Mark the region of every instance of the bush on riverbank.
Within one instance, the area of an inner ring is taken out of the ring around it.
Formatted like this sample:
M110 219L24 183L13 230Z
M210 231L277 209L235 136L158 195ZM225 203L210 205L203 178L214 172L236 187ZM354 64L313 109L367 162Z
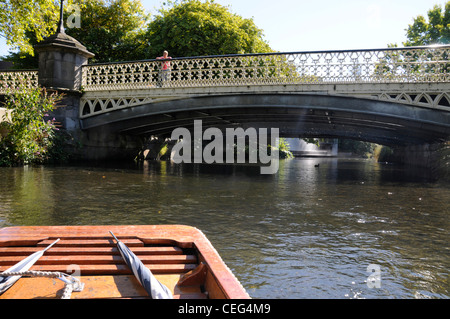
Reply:
M285 138L280 138L279 143L279 157L282 159L287 159L294 158L293 154L290 150L290 146L288 142Z
M14 166L37 163L35 164L44 163L49 157L49 152L54 144L56 127L55 126L55 119L50 117L49 113L56 109L57 103L63 98L55 93L49 94L45 89L37 88L25 88L7 94L3 107L11 110L11 118L9 121L5 116L0 124L2 133L0 136L0 166Z
M372 143L362 141L346 139L341 139L340 138L338 147L340 152L349 152L355 155L359 156L363 158L372 158L377 145Z

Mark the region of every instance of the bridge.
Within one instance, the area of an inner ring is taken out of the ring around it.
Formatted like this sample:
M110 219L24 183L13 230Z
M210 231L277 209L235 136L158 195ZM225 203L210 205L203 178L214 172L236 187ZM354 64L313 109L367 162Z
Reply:
M190 127L195 119L202 119L205 125L217 127L279 127L281 136L292 137L343 137L360 139L386 145L419 144L445 140L449 137L450 109L450 81L448 57L450 47L446 46L416 48L282 53L185 58L172 60L171 80L158 85L161 61L147 61L84 66L83 71L83 95L80 106L80 117L84 130L107 125L114 131L133 135L150 134L169 134L176 127Z
M79 81L76 119L82 132L96 132L97 139L113 135L132 137L154 136L168 136L177 127L192 128L194 120L202 119L204 127L243 127L278 127L282 137L317 137L350 138L391 146L423 145L450 141L450 83L449 64L450 46L434 46L378 49L276 53L180 58L172 59L170 79L164 82L160 78L162 60L154 60L84 65L80 67ZM37 86L40 81L39 71L0 72L0 94L19 85Z

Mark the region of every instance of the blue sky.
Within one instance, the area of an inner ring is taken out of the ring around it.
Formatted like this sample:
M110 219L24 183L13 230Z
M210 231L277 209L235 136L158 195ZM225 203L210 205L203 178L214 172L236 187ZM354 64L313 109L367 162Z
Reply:
M406 40L405 31L408 25L412 23L414 17L421 14L426 16L427 11L437 4L444 6L448 0L274 0L216 0L215 2L230 7L231 11L245 18L253 18L257 26L264 30L265 39L275 51L290 51L329 50L384 48L390 43L396 43L400 46ZM164 0L142 0L144 7L152 14L156 15ZM4 39L0 39L0 56L7 54L7 49Z

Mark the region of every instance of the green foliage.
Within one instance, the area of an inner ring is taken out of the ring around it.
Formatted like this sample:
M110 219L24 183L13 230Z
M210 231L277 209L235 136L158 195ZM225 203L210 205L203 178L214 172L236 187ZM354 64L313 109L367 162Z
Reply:
M372 143L354 140L346 139L340 139L339 142L338 146L340 151L345 152L350 152L356 155L358 155L364 157L370 157L374 152L377 145Z
M12 69L21 70L33 70L38 69L39 63L38 56L36 55L31 55L31 54L20 51L16 52L12 52L7 56L1 59L4 61L8 61L13 63Z
M286 138L280 138L279 141L279 154L280 158L292 158L294 157L291 151L290 150L290 146Z
M54 119L49 119L47 113L53 111L61 97L55 94L48 94L45 89L36 88L34 89L24 89L10 93L6 97L5 107L11 110L11 120L7 121L6 115L2 124L5 135L0 136L0 166L9 166L33 163L43 163L48 157L48 153L53 144L53 140L55 135L55 126Z
M37 43L55 32L57 27L57 23L59 19L59 3L52 0L4 0L0 2L0 36L6 38L8 45L30 55L34 55L32 44L30 38L36 39ZM69 6L74 1L70 0L65 3Z
M416 17L406 30L407 41L402 44L405 46L420 46L436 44L450 44L450 1L448 1L443 12L441 5L435 5L432 9L428 11L428 21L422 14ZM374 72L384 78L389 77L394 78L402 74L404 66L402 64L405 60L417 62L415 67L412 67L408 72L413 72L419 75L424 69L430 73L447 72L450 67L448 63L442 65L440 70L436 70L434 64L424 65L432 60L431 56L419 56L414 53L406 53L404 54L400 51L393 51L387 55L380 61ZM397 44L388 44L388 47L393 48L399 47ZM442 54L442 60L448 60L447 54Z
M393 149L390 148L386 146L383 146L379 151L378 157L378 161L381 162L395 162L394 152Z
M145 11L140 0L74 0L69 2L79 6L81 10L81 23L80 28L65 28L65 32L85 45L89 51L97 55L90 61L95 63L123 61L144 59L144 54L149 44L144 37L149 16ZM38 59L30 48L42 40L42 36L48 36L56 31L59 12L55 7L56 12L52 12L51 19L45 19L48 23L45 34L33 29L32 25L21 36L20 43L27 43L22 45L12 38L11 41L20 51L11 53L5 60L13 62L15 67L19 69L34 69L38 67ZM68 20L68 15L74 12L65 12L64 21ZM10 15L8 19L23 19ZM69 6L65 5L66 11Z
M144 35L149 17L140 0L74 0L74 4L79 4L83 8L81 12L81 28L66 28L66 33L79 41L85 45L89 51L97 55L90 61L95 63L138 60L146 58L142 55L148 47L148 42L145 40Z
M309 144L313 144L317 146L318 147L320 146L320 142L324 139L314 138L302 138L305 142Z
M71 3L81 7L81 28L65 28L66 33L82 43L97 56L90 61L94 63L152 59L161 55L164 50L169 50L170 55L175 57L251 53L264 53L273 51L263 39L263 31L257 27L252 19L245 19L238 15L230 12L228 8L208 0L204 2L198 0L170 1L151 22L140 0L71 0L66 3L66 11ZM50 0L17 1L0 2L0 19L1 35L7 38L8 44L19 50L9 55L6 60L14 62L15 68L24 69L37 69L38 61L33 52L32 46L55 32L58 24L59 14L58 4ZM72 12L65 12L65 21Z
M403 44L406 46L415 46L437 44L450 44L450 1L448 1L443 12L441 5L435 5L432 9L428 11L428 21L424 16L420 15L414 18L413 24L409 25L407 30L407 41Z
M272 52L271 48L263 39L262 29L257 28L252 19L245 19L238 15L230 12L228 8L210 1L202 2L198 0L186 0L178 2L169 2L170 8L160 10L160 14L150 22L146 36L150 44L147 52L148 58L154 58L161 55L164 50L168 50L171 56L181 57L196 56Z

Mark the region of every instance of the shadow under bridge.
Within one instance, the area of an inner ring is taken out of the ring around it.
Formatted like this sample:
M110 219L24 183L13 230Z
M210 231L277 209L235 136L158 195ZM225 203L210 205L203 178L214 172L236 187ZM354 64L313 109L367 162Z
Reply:
M182 127L193 130L195 120L202 120L203 129L214 127L222 129L229 128L279 128L280 137L350 138L389 146L434 143L448 141L450 134L450 112L442 109L435 109L378 100L322 94L291 93L287 94L239 94L198 96L142 105L113 111L81 119L82 130L100 130L132 136L153 136L170 137L173 130Z

